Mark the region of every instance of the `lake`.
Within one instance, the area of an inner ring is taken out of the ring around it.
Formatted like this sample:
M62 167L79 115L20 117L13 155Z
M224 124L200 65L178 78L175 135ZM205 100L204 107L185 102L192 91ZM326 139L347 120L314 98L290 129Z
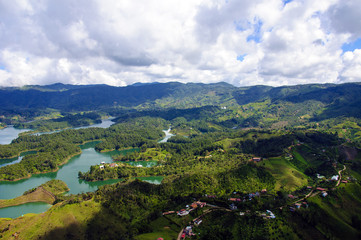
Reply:
M0 144L10 144L12 140L16 139L19 135L20 133L28 131L32 131L29 129L17 129L12 126L9 126L0 130Z
M0 199L10 199L21 195L28 190L36 187L52 179L58 179L64 181L70 189L69 194L76 194L84 192L92 192L98 189L99 186L116 183L123 179L112 179L104 181L90 182L78 179L78 171L85 172L89 170L90 166L99 164L102 162L109 163L113 162L112 157L114 155L123 154L137 150L135 149L128 149L120 151L114 151L103 153L96 152L94 148L98 142L91 142L80 146L82 150L81 154L72 158L65 164L59 167L59 170L56 172L34 175L30 178L12 182L4 181L0 182ZM51 205L39 202L35 204L26 204L0 209L0 217L10 217L12 218L20 216L27 213L37 213L46 211ZM155 184L160 184L163 178L162 176L155 176L153 177L139 177L139 179ZM158 164L154 161L142 161L140 162L128 162L129 164L137 166L150 167ZM170 135L166 133L166 137Z
M12 140L17 138L20 133L28 131L31 131L31 129L17 129L12 126L10 126L1 130L0 131L0 144L10 144ZM36 153L37 152L31 151L27 152L21 153L19 157L8 159L0 159L0 167L17 163L19 163L25 155ZM103 128L107 128L114 124L115 123L111 121L115 118L110 118L102 120L102 123L87 126L75 128L72 129L80 129L98 127ZM36 133L33 135L36 135L49 134L66 130L67 129L62 129L64 130L60 130L49 132L44 132Z

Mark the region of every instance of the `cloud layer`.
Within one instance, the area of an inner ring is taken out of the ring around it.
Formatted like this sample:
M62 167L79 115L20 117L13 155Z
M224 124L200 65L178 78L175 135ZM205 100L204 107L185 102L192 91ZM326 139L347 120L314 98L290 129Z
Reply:
M48 84L58 82L74 84L94 84L103 83L116 86L123 86L138 82L164 82L171 81L208 83L212 82L225 81L238 86L261 84L277 86L310 83L333 83L361 81L361 50L356 48L346 52L342 51L342 46L357 41L361 38L361 19L358 12L361 7L360 0L295 0L291 1L273 0L229 0L225 1L189 0L169 0L165 1L149 0L128 1L102 0L14 0L10 1L0 0L0 86L19 86L33 84Z

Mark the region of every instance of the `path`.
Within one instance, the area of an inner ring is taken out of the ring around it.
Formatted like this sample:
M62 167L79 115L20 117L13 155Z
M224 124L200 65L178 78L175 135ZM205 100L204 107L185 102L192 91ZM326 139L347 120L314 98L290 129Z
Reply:
M213 208L205 210L202 214L194 219L194 220L198 219L197 220L201 218L207 214L215 210L224 210L229 212L233 212L231 210L223 207L219 207L215 205L207 204L207 206L211 206ZM186 228L182 228L178 235L177 240L181 240L182 238L181 239L182 234L185 229Z
M342 176L341 177L341 172L345 170L346 170L346 166L345 164L343 169L338 171L339 177L338 181L336 185L336 187L339 186Z

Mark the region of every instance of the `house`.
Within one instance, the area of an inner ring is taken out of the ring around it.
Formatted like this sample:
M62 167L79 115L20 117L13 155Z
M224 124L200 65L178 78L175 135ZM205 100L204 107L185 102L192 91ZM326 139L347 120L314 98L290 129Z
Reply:
M229 201L237 201L237 198L229 198Z
M324 197L325 197L329 194L325 191L323 191L321 195Z
M238 209L237 206L232 203L233 204L229 205L230 209L233 210L237 210Z
M339 176L337 175L335 175L331 177L331 180L336 181L338 181Z
M166 215L175 213L175 211L167 211L169 212L164 212L163 215Z
M206 204L208 203L204 202L197 201L196 203L198 206L199 207L203 208L205 205L206 207Z
M185 216L189 214L189 211L188 211L184 209L183 209L177 212L178 217L179 216Z
M118 167L118 164L114 163L112 163L109 165L111 168Z
M268 218L272 218L272 219L276 218L274 214L274 213L269 210L266 210L266 214L268 215Z
M100 163L103 165L106 163L103 161Z
M262 188L261 193L266 193L267 191L267 189L263 189Z
M198 207L198 204L195 202L190 205L193 209L194 209Z
M100 169L104 170L102 169L104 169L104 165L100 165L99 168Z
M296 208L298 209L302 206L301 205L300 203L295 203Z
M253 157L252 160L254 162L259 162L263 159L260 157Z
M323 176L317 173L316 175L318 179L321 179L326 177L324 176Z

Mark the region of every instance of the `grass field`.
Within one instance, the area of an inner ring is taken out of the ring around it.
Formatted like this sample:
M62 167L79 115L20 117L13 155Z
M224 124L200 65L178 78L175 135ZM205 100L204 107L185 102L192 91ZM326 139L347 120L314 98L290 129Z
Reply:
M334 192L330 191L328 196L324 198L320 196L316 196L308 199L309 203L314 203L318 205L320 209L317 211L322 219L327 219L327 222L322 222L316 226L324 235L328 236L331 231L334 238L339 239L357 239L360 237L356 229L353 225L352 219L353 217L361 215L361 211L358 206L360 206L361 202L361 189L360 185L352 183L343 184Z
M63 181L59 180L52 180L43 184L35 189L30 190L23 195L13 199L0 200L0 208L19 205L26 203L33 202L43 202L51 204L56 200L55 196L59 194L63 193L69 190L67 186Z
M177 239L178 234L171 230L166 228L165 227L163 231L162 231L143 234L139 235L134 238L137 240L155 240L159 238L163 238L165 240L173 240Z
M26 195L23 195L13 199L0 200L0 208L19 205L26 203L33 202L45 202L51 204L55 201L55 198L42 188L37 188L35 191Z
M72 235L74 239L85 239L84 226L85 223L99 212L101 208L100 204L91 200L76 204L70 204L63 206L60 204L54 206L44 213L40 214L27 214L22 217L14 219L0 219L0 229L1 231L0 236L4 239L13 239L13 234L17 233L17 239L37 239L41 236L49 236L44 239L68 239L68 236Z
M269 170L276 180L275 191L282 189L289 191L293 191L303 186L307 185L308 181L306 176L302 173L296 169L286 160L282 157L276 157L274 158L269 158L268 160L264 160L261 164L265 164L263 166Z

